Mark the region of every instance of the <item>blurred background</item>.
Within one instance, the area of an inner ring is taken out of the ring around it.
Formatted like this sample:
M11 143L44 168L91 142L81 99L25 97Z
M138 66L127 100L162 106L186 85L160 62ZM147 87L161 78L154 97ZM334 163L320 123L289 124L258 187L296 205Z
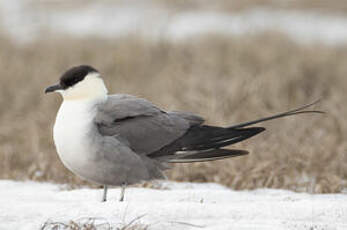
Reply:
M84 185L93 186L70 173L59 161L52 139L52 126L62 98L57 95L44 96L44 88L57 81L61 74L73 65L90 64L101 72L111 93L127 93L148 99L166 110L184 110L199 114L207 119L208 124L225 126L287 110L323 97L322 102L315 108L326 111L327 115L303 115L265 123L267 132L237 145L236 148L244 148L252 152L248 156L214 162L177 165L167 174L171 180L221 183L234 189L279 188L316 193L344 192L347 188L347 97L347 2L343 0L176 0L77 1L37 0L0 0L0 179L49 181L77 186Z

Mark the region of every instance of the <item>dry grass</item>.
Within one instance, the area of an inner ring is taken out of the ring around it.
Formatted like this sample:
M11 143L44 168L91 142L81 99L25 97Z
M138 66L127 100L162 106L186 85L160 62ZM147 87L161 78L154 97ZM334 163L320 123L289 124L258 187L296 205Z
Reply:
M179 0L173 1L151 0L157 3L164 4L179 10L209 9L216 9L226 11L237 11L244 10L256 7L270 7L276 9L289 9L310 10L333 13L345 13L347 10L347 2L343 0L332 0L328 1L324 0L219 0L215 1L203 0Z
M329 0L331 1L323 0L218 0L214 1L206 0L174 0L176 1L168 0L142 0L143 4L149 5L151 4L160 5L176 11L197 10L201 9L210 10L218 10L231 12L235 12L245 10L256 7L270 7L276 9L290 9L309 10L332 13L343 13L347 12L347 2L344 0ZM41 7L45 7L48 9L58 9L56 8L64 9L72 7L82 7L89 3L93 4L95 2L91 0L83 0L69 1L65 0L55 1L31 0L31 6L34 7L38 6ZM105 4L117 4L121 5L128 0L102 0L101 2ZM140 2L137 0L133 1L136 2Z
M206 163L176 165L169 175L170 179L182 181L211 181L221 183L236 189L252 189L261 187L284 188L297 191L324 192L338 192L346 186L347 177L346 130L347 104L346 100L347 84L347 47L328 47L317 45L306 47L295 44L280 35L274 34L267 34L256 37L247 36L236 38L211 37L178 44L172 44L164 42L154 44L131 38L112 41L59 39L39 42L21 47L16 46L4 38L0 42L0 178L5 179L51 181L76 185L84 183L62 166L56 154L52 140L52 126L61 99L57 96L44 96L43 89L56 81L61 73L71 66L83 63L91 64L103 73L111 93L128 93L143 97L168 110L187 110L206 117L208 123L218 125L228 125L286 110L324 96L320 109L327 111L327 115L304 115L280 120L264 124L269 131L234 147L250 150L251 155L235 159Z
M139 220L144 216L139 216L141 217L136 218L128 223L118 224L113 224L109 223L106 219L100 218L81 218L77 220L72 220L68 223L58 222L46 221L41 228L41 230L147 230L150 226L139 223Z

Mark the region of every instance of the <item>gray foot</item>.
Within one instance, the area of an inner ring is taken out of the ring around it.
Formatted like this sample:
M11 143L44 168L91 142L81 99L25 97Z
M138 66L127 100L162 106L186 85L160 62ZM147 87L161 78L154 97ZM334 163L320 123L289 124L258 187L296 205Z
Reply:
M121 192L119 201L122 202L124 201L125 190L126 188L126 183L123 183L121 188Z
M107 188L108 190L107 185L104 185L104 190L102 200L102 202L106 202L107 200Z

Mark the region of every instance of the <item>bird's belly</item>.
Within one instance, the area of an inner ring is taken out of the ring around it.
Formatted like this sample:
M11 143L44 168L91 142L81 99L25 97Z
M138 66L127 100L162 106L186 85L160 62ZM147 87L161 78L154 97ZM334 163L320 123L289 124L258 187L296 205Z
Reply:
M80 176L85 178L86 174L88 170L92 170L93 165L91 164L93 156L91 155L89 150L88 135L87 127L79 125L67 126L57 121L54 130L54 140L59 157L63 164L70 170L76 174Z
M82 123L77 120L71 126L71 120L62 119L64 120L57 119L54 129L54 140L59 157L65 167L75 174L83 179L100 184L116 185L120 185L126 181L127 173L121 170L119 172L117 169L121 168L125 165L121 162L115 161L111 161L103 156L103 149L104 147L102 141L98 141L98 139L95 135L95 130L93 130L92 122L86 123Z

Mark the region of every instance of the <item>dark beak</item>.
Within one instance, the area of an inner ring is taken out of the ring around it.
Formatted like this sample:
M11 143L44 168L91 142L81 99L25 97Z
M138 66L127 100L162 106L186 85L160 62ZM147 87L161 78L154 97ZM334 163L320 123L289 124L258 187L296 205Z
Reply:
M58 90L62 90L63 89L60 84L56 84L56 85L51 86L45 89L45 93L47 94L48 93L54 92Z

